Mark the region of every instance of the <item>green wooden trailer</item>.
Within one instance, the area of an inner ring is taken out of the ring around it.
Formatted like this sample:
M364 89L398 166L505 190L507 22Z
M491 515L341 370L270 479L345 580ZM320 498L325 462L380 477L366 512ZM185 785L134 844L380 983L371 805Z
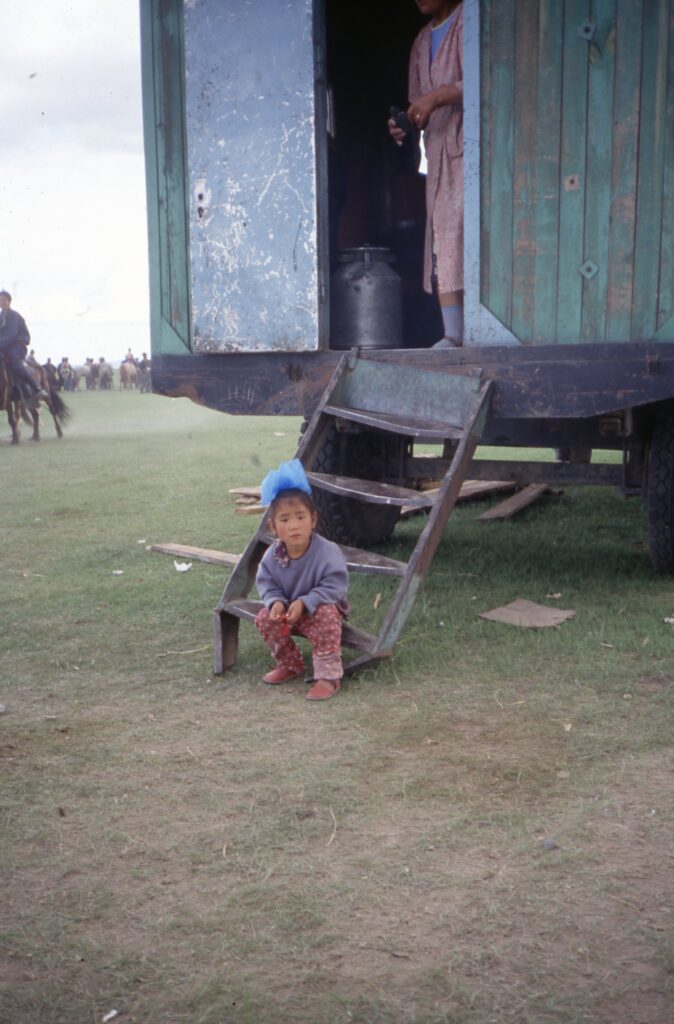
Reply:
M256 0L141 0L144 104L151 274L153 388L162 395L184 396L227 413L315 415L303 456L316 476L340 542L369 544L390 535L404 500L426 480L449 473L464 431L485 445L555 447L560 457L552 464L471 460L462 450L460 473L474 478L614 485L648 500L651 558L660 572L674 567L674 0L464 0L465 344L459 351L433 350L441 330L434 302L420 287L425 192L411 152L392 145L385 127L390 105L405 106L409 47L422 22L411 0ZM337 251L363 245L386 246L395 253L402 284L402 348L364 348L345 356L343 341L330 329L331 277ZM590 454L598 448L623 451L622 465L592 464ZM373 505L353 482L366 478L381 490ZM417 442L437 444L437 459L415 457ZM251 581L241 569L239 598ZM219 664L232 663L222 641ZM377 650L390 649L390 634Z

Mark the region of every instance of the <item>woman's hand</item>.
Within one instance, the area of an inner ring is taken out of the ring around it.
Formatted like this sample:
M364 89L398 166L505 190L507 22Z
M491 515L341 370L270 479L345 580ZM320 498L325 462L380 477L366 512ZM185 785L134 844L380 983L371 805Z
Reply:
M411 122L420 130L425 128L432 112L442 106L460 105L463 101L463 92L462 85L451 84L442 86L419 97L409 106L407 113Z
M292 626L301 618L305 610L304 605L301 599L294 600L288 608L286 619L287 623Z
M431 114L436 108L438 104L435 90L417 98L409 107L407 112L411 123L421 130L425 127Z
M274 622L282 621L285 617L285 611L286 613L285 605L281 601L277 601L270 607L270 620Z
M402 145L406 136L406 132L397 126L392 118L390 118L387 122L389 133L398 147Z

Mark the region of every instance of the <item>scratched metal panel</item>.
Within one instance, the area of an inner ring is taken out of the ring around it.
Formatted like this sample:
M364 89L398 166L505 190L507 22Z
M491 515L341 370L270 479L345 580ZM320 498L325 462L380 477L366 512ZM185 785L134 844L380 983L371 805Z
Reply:
M316 202L315 89L312 0L185 0L185 43L189 213L192 275L193 344L196 351L291 351L316 350L319 338L319 292Z

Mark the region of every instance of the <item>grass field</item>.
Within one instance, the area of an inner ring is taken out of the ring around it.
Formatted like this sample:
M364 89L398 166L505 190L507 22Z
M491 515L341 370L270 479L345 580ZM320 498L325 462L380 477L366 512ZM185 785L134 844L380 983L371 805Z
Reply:
M270 661L252 629L243 626L239 664L225 677L212 676L211 616L227 572L203 562L180 574L169 557L147 552L148 543L171 541L240 552L256 520L235 514L228 488L257 483L268 469L294 452L299 420L229 418L178 400L115 392L72 395L73 421L60 442L45 422L41 445L0 443L2 580L0 607L0 764L1 768L0 1021L4 1024L94 1024L115 1008L123 1024L350 1024L672 1024L674 1003L673 702L674 584L649 569L642 507L608 490L573 489L544 499L509 524L479 524L483 503L456 510L394 658L349 680L338 698L318 707L303 701L304 683L270 689L259 682ZM519 597L577 611L574 619L553 630L524 630L484 621L477 614ZM352 622L372 629L385 607L373 608L382 580L354 579ZM400 525L385 552L404 555L422 526L417 518Z

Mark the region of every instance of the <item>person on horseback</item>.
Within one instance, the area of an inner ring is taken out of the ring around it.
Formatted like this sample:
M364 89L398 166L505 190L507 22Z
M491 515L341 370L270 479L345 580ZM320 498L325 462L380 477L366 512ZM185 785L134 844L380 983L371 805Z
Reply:
M59 390L61 387L61 381L56 367L52 362L49 356L46 363L42 367L46 375L52 390Z
M0 354L7 364L14 384L21 393L27 405L34 407L41 399L48 399L48 395L40 386L26 360L26 356L30 335L24 319L19 313L11 309L12 295L5 290L0 290Z
M57 372L63 389L67 391L73 390L73 369L70 364L68 357L63 357L57 367Z

